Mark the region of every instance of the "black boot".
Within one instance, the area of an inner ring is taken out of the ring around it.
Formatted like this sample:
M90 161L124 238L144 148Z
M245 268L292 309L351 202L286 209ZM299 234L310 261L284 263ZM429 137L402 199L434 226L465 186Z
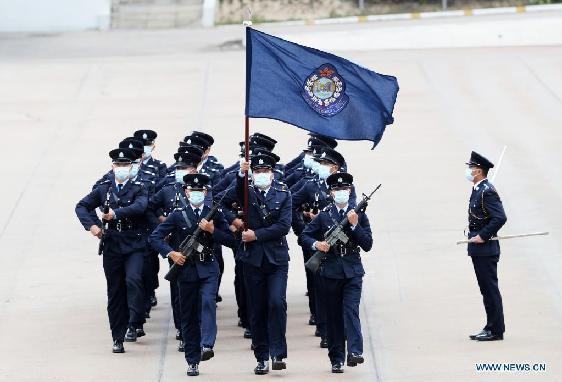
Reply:
M136 342L137 340L137 333L135 328L131 327L130 326L127 330L125 337L125 342Z
M347 360L347 366L352 367L354 367L358 365L358 364L362 364L364 362L364 358L362 354L360 353L352 353L348 355Z
M190 376L198 376L199 374L198 364L188 364L187 375Z
M283 370L287 368L286 366L286 362L280 357L273 357L272 360L272 370Z
M269 373L269 365L268 361L258 361L258 363L255 369L254 368L254 373L257 375L264 375Z
M201 350L201 361L206 361L214 357L214 353L213 349L209 347L203 346Z
M123 353L125 352L123 344L123 340L114 340L112 348L112 352L115 353Z

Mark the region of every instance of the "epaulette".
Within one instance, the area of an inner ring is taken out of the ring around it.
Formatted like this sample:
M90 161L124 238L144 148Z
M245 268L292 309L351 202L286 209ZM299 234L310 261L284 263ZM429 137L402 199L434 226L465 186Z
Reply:
M107 184L111 183L111 180L110 179L107 179L99 181L100 182L96 184L99 186L100 185Z
M329 204L325 207L321 210L328 213L331 208L333 204L334 203L331 203Z
M144 184L140 181L133 181L133 184L140 185L138 186L144 187Z
M153 172L143 169L141 171L144 173L146 173L153 176L157 175Z
M287 186L283 183L281 183L277 182L273 188L278 191L283 192L289 192L289 190Z

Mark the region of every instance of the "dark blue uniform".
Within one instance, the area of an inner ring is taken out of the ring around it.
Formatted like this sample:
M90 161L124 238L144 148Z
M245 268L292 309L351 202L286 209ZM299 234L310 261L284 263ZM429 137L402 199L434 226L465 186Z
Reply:
M159 179L163 179L166 175L166 171L167 167L165 163L159 160L155 159L152 156L142 162L141 166L141 170L147 170L155 174L155 176Z
M287 310L286 293L289 255L286 238L291 226L291 196L288 190L272 186L268 191L264 199L258 189L253 187L249 187L249 208L247 222L249 228L255 232L257 240L242 245L240 250L239 259L244 265L244 275L250 308L250 323L255 356L258 362L266 361L271 357L287 358L286 330ZM229 189L223 201L227 206L236 201L239 205L243 205L244 179L238 175L236 188Z
M148 202L147 192L141 183L128 180L119 192L112 174L109 179L101 183L77 204L75 211L82 225L88 231L92 225L102 226L102 222L91 213L96 209L105 205L108 195L110 208L115 212L115 218L111 220L105 235L105 243L103 255L103 265L107 283L108 304L107 308L112 335L114 340L123 340L129 323L133 327L141 326L144 321L144 297L142 281L143 260L146 249L146 225L145 214Z
M338 245L332 246L319 270L321 291L326 309L326 321L329 356L332 365L345 362L345 344L347 339L347 352L363 354L363 344L359 314L359 309L364 271L360 255L360 248L367 252L371 249L373 241L369 221L366 215L362 213L359 216L359 223L354 227L348 227L345 231L350 240L346 245ZM315 242L325 240L324 234L333 226L339 223L348 212L353 209L355 203L351 203L342 211L333 203L321 211L315 219L307 225L300 237L304 247L312 248Z
M498 285L497 270L497 265L500 255L500 246L499 241L489 241L492 237L496 236L499 230L507 220L500 197L495 189L486 178L473 188L470 198L468 212L469 230L468 237L472 238L478 235L486 242L482 244L468 243L468 255L471 256L479 287L482 295L487 317L487 323L484 330L490 331L495 335L503 334L505 330L502 300Z
M210 249L204 259L194 258L185 263L182 268L177 280L180 303L182 336L185 342L185 359L190 364L198 364L201 359L201 347L214 348L217 331L216 320L216 297L218 285L219 266ZM150 242L154 249L166 257L171 251L178 251L180 245L185 238L196 230L200 220L208 214L210 207L205 205L197 216L194 207L190 205L167 215L166 220L150 235ZM204 233L201 240L207 247L212 248L215 242L230 246L237 245L221 212L218 210L213 220L215 227L214 234ZM169 243L165 239L170 233L171 235Z

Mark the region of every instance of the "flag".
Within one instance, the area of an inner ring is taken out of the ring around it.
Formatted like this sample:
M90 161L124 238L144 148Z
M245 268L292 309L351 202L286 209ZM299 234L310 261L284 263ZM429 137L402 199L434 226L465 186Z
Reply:
M387 124L393 123L393 110L399 88L396 77L377 73L335 55L312 48L299 45L248 27L246 31L246 100L245 111L247 117L276 119L299 127L306 130L338 139L349 140L371 140L374 148L381 139Z

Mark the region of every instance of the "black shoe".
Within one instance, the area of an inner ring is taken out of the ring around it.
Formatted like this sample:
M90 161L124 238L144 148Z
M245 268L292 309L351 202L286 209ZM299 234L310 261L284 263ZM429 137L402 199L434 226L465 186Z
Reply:
M252 335L251 330L246 328L244 332L244 338L249 339L253 338L252 337Z
M137 333L135 328L129 327L127 330L124 341L127 342L136 342L137 340Z
M273 357L272 360L272 370L283 370L287 368L286 363L281 357Z
M344 371L343 367L343 363L341 362L333 364L332 365L331 369L332 373L343 373Z
M244 327L243 323L241 319L240 318L237 324L238 327Z
M322 349L328 348L328 343L327 338L322 338L320 342L320 348L324 348Z
M216 299L217 304L218 302L222 302L223 300L221 295L219 294L217 294Z
M178 346L178 352L185 352L185 345L183 341L184 340L180 340Z
M308 322L308 325L316 325L316 319L314 314L311 314Z
M206 361L214 357L214 352L212 348L203 346L201 350L201 361Z
M479 336L485 335L489 332L487 330L483 329L482 331L476 334L471 335L468 337L472 340L477 340L475 339Z
M150 318L150 313L151 312L147 311L145 313L145 318L148 319Z
M136 331L137 338L140 337L145 336L146 334L143 328L137 328Z
M198 376L199 374L198 364L188 364L187 373L188 376Z
M113 342L112 351L114 353L123 353L125 352L123 344L123 340L116 340Z
M347 360L347 366L352 367L354 367L360 364L364 363L364 358L362 354L360 353L352 353L348 355Z
M503 334L493 334L490 332L487 333L476 337L476 340L479 341L492 341L503 340Z
M319 329L317 328L316 327L315 334L313 334L317 337L321 337L321 334Z
M154 295L152 295L149 300L150 301L150 305L153 307L157 306L158 302L156 296Z
M269 365L268 361L258 361L258 363L255 369L254 368L254 373L257 375L264 375L269 373Z
M182 336L181 338L181 334L180 330L176 330L176 337L175 335L176 340L179 340L177 341L181 340Z

